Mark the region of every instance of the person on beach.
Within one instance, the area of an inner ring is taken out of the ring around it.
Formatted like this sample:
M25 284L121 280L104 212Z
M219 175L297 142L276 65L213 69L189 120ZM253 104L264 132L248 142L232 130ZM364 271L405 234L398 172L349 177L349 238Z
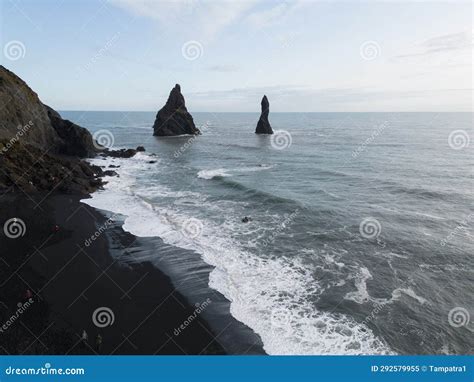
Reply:
M84 344L87 343L88 339L88 335L85 329L84 329L81 336L81 339Z
M95 342L97 353L100 353L101 348L102 344L102 337L99 333L96 338L96 344Z

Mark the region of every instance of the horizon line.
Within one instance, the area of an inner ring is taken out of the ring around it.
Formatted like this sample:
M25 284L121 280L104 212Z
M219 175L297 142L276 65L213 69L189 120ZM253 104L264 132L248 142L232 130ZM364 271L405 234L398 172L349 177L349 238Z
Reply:
M474 110L467 111L465 110L449 110L443 111L426 110L422 111L272 111L271 114L295 113L301 113L299 114L308 113L470 113L474 113ZM151 110L95 110L73 109L56 109L60 112L106 112L129 113L145 112L148 113L156 113L159 111ZM221 113L219 114L228 113L247 113L260 114L261 111L188 111L190 114L195 113L214 113L212 114Z

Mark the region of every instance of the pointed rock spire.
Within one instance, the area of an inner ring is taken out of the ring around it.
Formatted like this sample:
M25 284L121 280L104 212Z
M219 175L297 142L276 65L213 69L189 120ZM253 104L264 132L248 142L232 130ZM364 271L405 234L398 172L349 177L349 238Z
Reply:
M187 111L184 98L181 92L180 84L176 84L174 88L171 91L168 99L165 105L157 114L153 127L155 136L172 136L189 134L196 135L201 133L195 125L191 114Z
M261 113L260 118L257 125L255 133L258 134L273 134L273 131L270 124L268 119L269 111L269 103L268 99L266 95L264 95L261 102Z

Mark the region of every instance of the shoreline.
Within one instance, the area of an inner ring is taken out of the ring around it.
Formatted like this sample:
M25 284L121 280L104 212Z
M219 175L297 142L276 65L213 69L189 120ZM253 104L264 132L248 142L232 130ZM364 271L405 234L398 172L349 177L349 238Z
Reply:
M0 198L0 205L7 218L15 217L25 221L25 234L15 239L0 236L6 255L1 266L3 279L0 317L4 323L12 313L25 291L30 290L33 294L34 303L6 330L0 334L3 345L0 352L7 354L229 354L220 343L220 333L216 333L206 321L205 312L208 308L203 299L200 305L191 305L188 300L173 284L172 280L155 265L148 261L135 260L132 255L141 251L136 237L123 230L118 222L108 219L104 214L80 201L83 195L50 195L42 201L42 195L9 195ZM265 354L254 343L250 354ZM88 335L88 341L82 341L80 337L84 329ZM102 338L102 345L96 345L96 338L99 333ZM92 318L97 308L102 313L95 316L95 325ZM96 326L108 323L112 324L101 328ZM86 239L96 237L86 245ZM183 328L176 336L176 329ZM107 229L101 230L105 223Z
M112 258L117 259L122 258L122 250L124 245L128 245L126 240L133 240L129 257L123 259L127 266L140 266L146 264L162 272L176 291L181 294L193 310L192 314L172 331L177 337L191 325L196 324L196 318L201 318L210 328L210 332L216 334L215 338L226 354L243 355L266 355L259 335L257 334L245 324L233 317L230 311L231 303L219 292L209 286L209 275L214 268L202 260L200 254L193 251L187 250L167 244L159 236L149 237L138 237L123 229L124 216L108 210L103 210L86 204L84 198L82 202L89 208L95 211L103 217L106 223L114 220L105 231L109 244L109 251Z

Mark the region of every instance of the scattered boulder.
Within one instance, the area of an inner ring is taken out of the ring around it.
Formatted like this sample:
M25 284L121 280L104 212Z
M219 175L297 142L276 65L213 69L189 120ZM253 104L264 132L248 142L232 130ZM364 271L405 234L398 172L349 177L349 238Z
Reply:
M264 95L261 102L261 113L256 129L255 133L258 134L273 134L273 131L270 124L268 119L269 113L269 102L266 96L267 95Z
M104 157L123 158L130 158L134 156L137 152L141 152L145 150L144 149L143 146L139 146L135 149L127 149L113 150L105 149L102 151L100 155ZM112 164L111 166L108 167L112 167Z
M9 140L0 139L0 167L4 171L0 171L0 192L18 192L23 193L46 192L50 193L55 192L81 194L89 194L102 186L101 176L103 172L98 166L93 166L75 157L52 155L35 146L18 142L12 145Z
M119 176L118 173L112 170L105 170L107 171L103 171L103 176Z
M187 111L184 98L181 92L180 84L176 84L174 88L171 91L168 99L164 107L158 111L153 127L154 131L153 136L163 136L192 135L196 135L200 134L200 130L195 125L191 114Z

